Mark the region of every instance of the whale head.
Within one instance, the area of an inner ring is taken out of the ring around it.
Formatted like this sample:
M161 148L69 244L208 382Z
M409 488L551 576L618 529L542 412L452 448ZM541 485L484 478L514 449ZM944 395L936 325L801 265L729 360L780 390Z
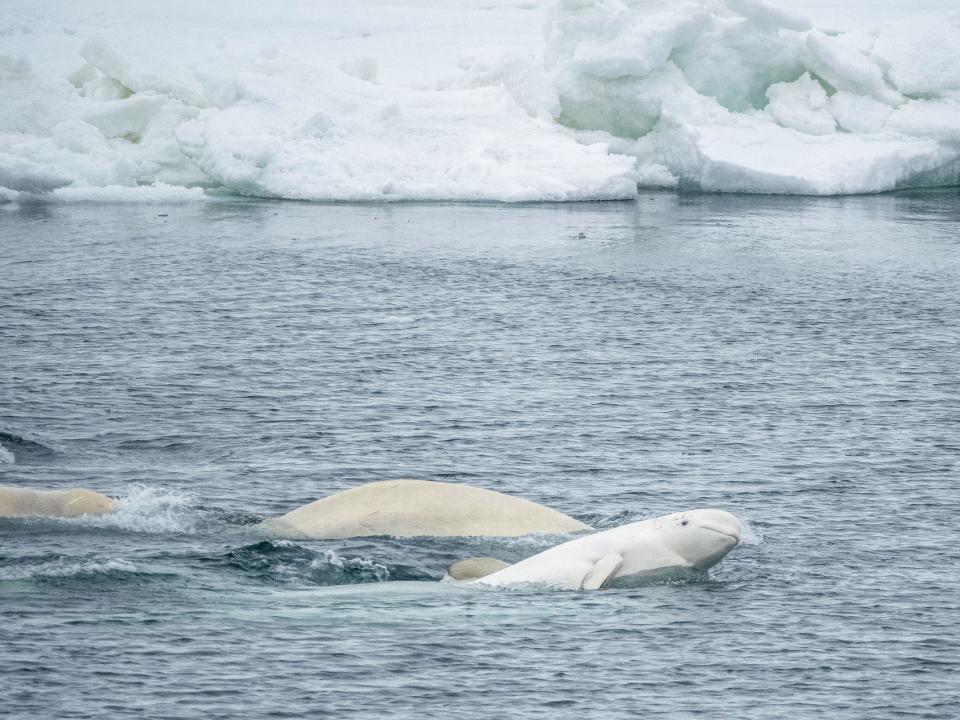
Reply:
M660 517L655 526L663 543L682 560L682 566L699 570L704 570L716 564L732 550L740 541L741 525L737 517L726 511L714 509L695 509Z

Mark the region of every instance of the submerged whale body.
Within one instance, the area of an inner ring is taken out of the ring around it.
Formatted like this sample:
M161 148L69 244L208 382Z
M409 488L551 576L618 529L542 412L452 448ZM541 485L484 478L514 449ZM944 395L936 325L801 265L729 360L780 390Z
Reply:
M741 528L736 516L722 510L696 509L629 524L566 542L512 565L489 558L473 558L454 563L447 572L449 578L495 588L528 585L567 589L599 589L620 581L658 575L671 571L705 570L716 564L739 543Z
M385 535L397 537L432 536L516 536L535 533L567 533L591 529L588 525L557 511L527 500L472 486L434 481L412 480L392 480L370 483L318 500L277 518L266 519L260 526L273 535L327 539Z
M0 486L0 517L25 517L36 516L59 517L76 517L84 515L100 515L112 511L113 503L111 499L99 493L83 488L45 491L23 488Z

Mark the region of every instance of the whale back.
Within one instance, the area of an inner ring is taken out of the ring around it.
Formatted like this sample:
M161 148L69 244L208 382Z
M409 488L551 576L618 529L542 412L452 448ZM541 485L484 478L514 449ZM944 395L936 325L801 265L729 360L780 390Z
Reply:
M23 517L36 516L59 517L76 517L84 515L99 515L111 511L113 502L106 496L84 488L76 488L65 490L42 491L26 488L0 487L0 517Z
M398 537L429 536L516 536L537 533L567 533L591 529L587 525L557 511L527 500L468 485L422 480L391 480L366 484L313 502L262 524L263 529L273 534L325 539L384 535Z
M509 564L494 558L481 557L483 558L467 558L456 562L450 565L447 569L447 575L451 578L458 581L469 581L476 580L509 567Z

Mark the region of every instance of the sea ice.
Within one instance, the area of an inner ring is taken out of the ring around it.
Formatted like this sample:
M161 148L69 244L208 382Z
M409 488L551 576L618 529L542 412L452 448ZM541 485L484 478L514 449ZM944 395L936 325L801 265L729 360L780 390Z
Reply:
M828 97L822 85L811 77L809 73L805 73L800 79L790 83L777 83L769 87L766 92L769 102L767 109L773 117L780 125L811 135L826 135L834 132L836 128L836 121L828 108Z
M543 7L500 0L424 0L416 5L380 0L344 5L276 0L267 7L249 0L130 7L120 0L82 1L66 6L52 0L9 0L0 11L0 187L4 198L40 193L63 199L194 199L206 189L258 196L322 200L574 200L631 198L640 187L676 187L714 191L817 194L854 193L960 182L960 14L942 0L924 0L909 13L894 4L850 0L846 14L818 0L776 3L763 0L552 0ZM874 27L874 18L897 20Z
M648 140L653 151L638 156L641 184L645 182L644 163L667 169L681 187L713 191L820 194L879 192L903 187L960 183L960 124L954 91L960 59L960 42L954 42L956 14L947 17L935 33L928 22L913 21L861 32L825 33L761 0L733 0L670 4L657 0L558 0L549 21L546 56L559 92L560 121L573 129ZM671 45L668 49L647 42L623 43L626 27L632 37L649 24ZM913 52L922 66L913 68L903 60ZM653 182L662 187L662 170ZM922 42L934 45L921 53Z

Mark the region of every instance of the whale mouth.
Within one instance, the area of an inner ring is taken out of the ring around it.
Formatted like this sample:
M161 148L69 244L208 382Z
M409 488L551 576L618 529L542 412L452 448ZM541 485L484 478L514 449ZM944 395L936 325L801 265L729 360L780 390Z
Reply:
M740 528L734 529L728 527L724 528L711 524L703 524L702 528L720 535L730 538L734 544L738 544L740 541Z

